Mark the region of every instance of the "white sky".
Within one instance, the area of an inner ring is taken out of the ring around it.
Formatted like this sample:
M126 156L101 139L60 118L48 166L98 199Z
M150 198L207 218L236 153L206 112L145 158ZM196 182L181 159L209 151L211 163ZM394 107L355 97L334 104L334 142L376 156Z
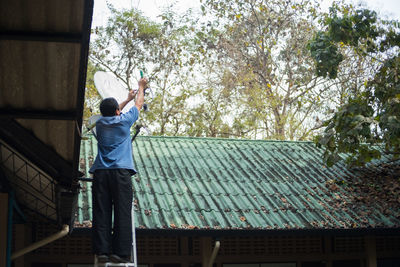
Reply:
M200 5L200 0L94 0L94 10L92 27L101 26L106 24L109 11L107 7L107 2L112 3L117 8L128 8L134 7L140 9L144 14L146 16L157 21L157 17L160 13L160 8L175 3L179 12L182 12L189 8L199 9ZM357 5L361 3L365 5L370 9L377 11L381 15L388 18L395 19L400 21L400 0L348 0L346 1ZM323 8L328 8L333 0L321 0Z

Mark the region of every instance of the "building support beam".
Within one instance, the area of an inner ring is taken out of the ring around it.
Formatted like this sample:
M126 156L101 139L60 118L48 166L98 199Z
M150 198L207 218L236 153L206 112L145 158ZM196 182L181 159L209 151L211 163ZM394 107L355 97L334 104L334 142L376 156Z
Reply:
M367 263L366 267L377 267L377 263L376 246L376 240L375 236L367 236L365 237L366 251L366 255Z
M27 41L51 42L68 43L81 43L82 37L81 33L53 32L29 31L6 31L2 30L4 31L0 31L0 40Z
M181 237L179 237L179 239L181 250L181 255L183 259L187 259L190 255L189 248L189 238L185 236ZM181 267L189 267L189 261L185 260L186 261L181 262Z
M0 108L0 118L28 119L51 120L77 120L77 114L76 110L49 110L27 109L16 109Z
M332 267L333 256L333 237L329 235L327 235L323 237L324 247L324 256L326 260L325 262L325 266L328 267Z
M212 248L211 244L212 241L210 237L201 237L200 241L201 253L201 257L202 267L208 267L209 261L211 257L212 252Z

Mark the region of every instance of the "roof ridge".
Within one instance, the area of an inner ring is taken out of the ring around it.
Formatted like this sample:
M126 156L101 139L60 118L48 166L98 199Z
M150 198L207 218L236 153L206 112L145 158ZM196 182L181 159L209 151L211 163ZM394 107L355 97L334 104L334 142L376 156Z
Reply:
M138 136L135 138L144 139L148 138L151 139L192 139L203 140L224 141L236 141L241 142L239 141L246 142L267 142L286 143L315 143L312 141L307 141L287 140L267 139L242 139L232 138L212 137L201 137L181 136Z

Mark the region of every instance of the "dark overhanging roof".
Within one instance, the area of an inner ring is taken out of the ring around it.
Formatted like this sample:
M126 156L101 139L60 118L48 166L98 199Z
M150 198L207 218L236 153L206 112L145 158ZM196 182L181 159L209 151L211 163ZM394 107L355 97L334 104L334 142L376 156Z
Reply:
M40 2L26 0L22 1L0 1L0 156L0 164L16 194L17 199L24 208L31 210L48 219L62 223L71 221L75 202L78 191L79 157L83 108L90 34L93 9L93 0L61 0ZM39 200L44 196L43 203L36 206L29 202L33 199ZM44 181L45 186L39 186ZM55 208L55 213L49 210Z

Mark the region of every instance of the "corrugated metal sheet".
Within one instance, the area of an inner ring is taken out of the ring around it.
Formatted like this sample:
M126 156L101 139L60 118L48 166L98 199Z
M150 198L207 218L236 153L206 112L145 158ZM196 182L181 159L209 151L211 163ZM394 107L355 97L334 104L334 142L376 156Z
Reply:
M23 206L59 222L70 220L73 210L65 211L60 208L72 199L63 199L64 193L77 194L77 186L80 137L84 97L86 72L93 5L93 0L17 0L13 1L0 1L0 139L5 145L2 149L19 155L26 166L32 166L49 179L51 190L40 191L27 197L23 192L35 192L35 183L40 183L40 179L31 171L24 183L14 175L8 175L7 178L17 192L17 198L20 203L29 203ZM12 173L19 172L8 158L0 158L0 166ZM38 208L30 206L32 196L38 202L44 193L47 206ZM43 211L51 207L51 212ZM55 197L58 191L59 196Z
M361 197L353 185L361 181L356 172L351 172L342 164L329 169L321 162L322 152L309 142L259 141L200 138L162 137L137 137L134 143L134 159L139 173L133 177L134 191L134 200L137 211L136 224L138 228L155 229L314 229L341 228L392 227L400 227L400 209L389 209L381 203L364 198L365 203L356 200ZM86 183L80 198L79 224L90 220L90 183ZM82 170L87 171L97 151L96 142L93 138L82 143Z
M68 1L46 1L2 1L0 5L0 29L4 32L20 33L19 40L0 40L0 108L13 109L59 111L72 111L77 109L79 68L81 55L81 42L55 42L31 40L38 33L69 33L82 34L83 20L84 0ZM30 131L44 143L52 147L66 160L72 162L74 150L74 133L77 129L76 122L72 121L37 119L18 119L19 123ZM59 141L53 142L56 135ZM61 142L65 145L57 145ZM25 33L25 38L21 35Z

